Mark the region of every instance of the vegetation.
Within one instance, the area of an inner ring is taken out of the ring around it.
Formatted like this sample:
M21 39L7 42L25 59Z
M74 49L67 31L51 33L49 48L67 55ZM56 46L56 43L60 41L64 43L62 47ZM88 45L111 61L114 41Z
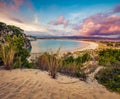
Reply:
M119 66L117 67L108 67L98 72L95 78L99 81L98 82L105 86L106 88L112 91L114 91L120 93L120 67Z
M59 67L61 63L61 59L58 58L59 54L59 50L60 51L59 49L56 53L50 52L52 53L44 53L37 59L36 64L40 69L49 71L50 74L52 78L56 78L58 67Z
M29 52L28 48L31 47L29 40L27 39L25 35L23 30L15 26L8 25L8 27L5 23L1 23L0 21L0 65L2 65L3 64L6 69L19 68L30 68L32 67L31 63L29 63L27 59L30 55L30 50Z
M99 56L99 64L105 66L113 65L120 62L120 49L107 49L100 51Z
M120 93L120 49L105 49L107 50L100 51L99 56L99 64L105 66L105 68L101 70L97 73L95 78L97 79L99 83L100 83L110 90L112 91L116 91L116 92Z
M85 79L86 79L87 75L87 73L85 73L85 69L88 68L94 71L96 67L92 66L88 67L84 67L84 65L87 61L92 60L94 61L92 62L98 61L99 63L99 65L105 66L104 69L100 70L96 75L95 77L98 81L98 82L102 84L107 88L112 91L116 91L116 92L120 93L120 49L105 49L99 52L99 56L98 53L97 55L98 51L95 52L91 51L89 53L87 52L81 54L80 52L76 58L73 54L69 53L62 56L58 56L60 55L60 48L56 53L50 52L52 53L44 53L37 58L37 59L32 61L32 63L28 62L27 58L30 56L30 51L27 49L30 48L29 42L30 41L25 38L25 34L23 34L23 30L17 27L9 25L8 26L5 24L0 22L0 65L2 65L3 64L5 69L22 68L38 68L42 70L46 70L49 71L50 75L52 78L56 78L58 72L72 76L79 77ZM108 46L113 47L119 47L120 45L120 43L118 42L103 42Z
M17 68L28 67L29 67L29 63L27 59L30 55L30 52L26 49L24 48L24 44L25 42L23 37L19 35L18 36L14 35L13 37L10 37L8 34L5 38L6 42L1 45L1 58L3 62L5 67L7 67L7 69Z
M90 60L90 55L87 53L86 53L81 56L76 57L78 58L74 58L74 57L70 55L71 56L64 55L63 57L59 57L59 51L55 52L57 53L44 53L37 59L36 64L39 68L43 70L47 70L49 71L51 76L54 78L56 77L56 75L57 71L64 74L68 74L67 75L79 77L86 78L86 76L82 69L83 63L84 63L89 60Z
M14 47L13 48L10 44L9 46L9 42L8 44L5 44L1 46L1 58L3 62L6 69L12 69L13 67L13 62L15 54L16 53Z
M110 42L106 41L102 41L100 42L108 46L109 47L120 47L120 42L114 42L110 41L112 42L108 41Z

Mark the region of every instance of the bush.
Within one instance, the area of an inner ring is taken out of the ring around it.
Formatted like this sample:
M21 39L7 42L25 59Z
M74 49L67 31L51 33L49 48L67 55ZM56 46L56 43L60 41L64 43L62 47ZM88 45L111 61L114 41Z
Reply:
M47 70L47 72L49 68L48 65L48 58L49 54L47 53L43 53L43 54L39 56L36 62L36 66L37 65L39 69L43 70Z
M120 93L120 67L111 67L104 69L98 72L95 77L98 81L100 83L106 87L108 89L112 91L114 91Z
M99 52L99 64L105 66L113 65L114 64L118 63L120 60L120 49L105 49L107 50L103 50Z
M8 35L6 35L5 40L6 42L2 44L0 50L1 48L0 55L6 69L18 68L25 67L31 68L29 67L32 67L28 65L29 63L27 59L30 55L30 51L29 53L28 49L24 48L25 42L25 38L24 38L20 35L17 36L15 35L12 37Z
M89 60L90 59L90 55L85 53L86 54L81 55L83 56L77 56L79 57L75 58L74 57L70 55L71 56L67 55L66 57L66 54L64 58L64 56L60 58L61 57L57 57L59 56L59 52L58 51L55 53L49 53L51 54L47 53L44 53L37 59L36 64L40 69L45 70L49 70L50 74L54 79L57 73L58 70L60 73L66 74L72 76L84 78L86 78L86 76L84 72L82 70L82 64Z
M7 44L3 44L1 47L1 58L4 64L6 70L7 69L12 69L13 67L13 62L15 55L16 51L15 51L14 47L12 47L9 43Z

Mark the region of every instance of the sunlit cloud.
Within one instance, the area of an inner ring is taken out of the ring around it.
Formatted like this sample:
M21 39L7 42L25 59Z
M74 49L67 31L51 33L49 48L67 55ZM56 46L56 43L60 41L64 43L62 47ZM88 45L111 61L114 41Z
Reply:
M120 16L115 13L119 13L120 12L119 7L120 9L120 5L117 5L116 7L109 11L102 13L100 13L96 14L84 19L82 25L80 22L80 25L76 25L72 28L75 29L78 33L80 35L97 35L95 34L99 35L112 34L120 34Z
M110 5L104 4L98 4L88 5L87 8L85 3L82 3L85 5L82 7L78 6L81 4L76 5L75 9L69 9L72 7L67 7L65 4L64 7L62 4L59 6L60 1L57 6L56 4L54 9L52 8L51 10L51 6L54 6L51 2L48 2L48 6L45 1L39 1L39 5L37 0L0 0L0 21L4 22L7 24L15 25L21 28L27 32L27 34L44 35L63 36L75 36L73 35L82 36L80 35L85 36L110 36L114 35L114 37L118 37L120 34L120 4L116 3L118 4L113 8L111 7L115 4ZM43 2L45 3L44 7L42 3ZM71 5L69 6L74 6L71 2ZM63 6L63 7L61 10L61 6Z
M65 19L65 17L64 16L60 16L59 18L55 20L51 20L49 23L49 24L56 25L63 25L65 27L68 25L69 21Z
M14 25L19 27L24 30L28 32L29 31L36 32L36 31L40 33L44 32L48 32L47 27L43 26L39 24L37 23L39 23L38 16L37 14L33 15L33 17L30 22L26 21L29 19L20 18L23 16L21 15L22 16L18 16L14 13L11 12L17 11L17 13L21 13L19 11L20 6L24 5L24 3L28 3L28 6L32 7L31 3L25 2L25 0L11 0L10 4L6 2L2 1L0 1L0 12L3 14L0 14L0 21L3 22L4 22L9 25Z

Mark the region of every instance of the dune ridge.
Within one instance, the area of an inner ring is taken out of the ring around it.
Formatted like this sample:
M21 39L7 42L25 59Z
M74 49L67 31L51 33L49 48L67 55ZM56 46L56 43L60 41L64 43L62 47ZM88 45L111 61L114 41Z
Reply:
M57 79L53 79L49 76L48 72L32 69L25 69L19 70L21 69L16 69L14 70L8 71L4 70L0 70L0 99L120 99L120 95L115 93L109 92L106 88L99 84L94 81L95 80L88 82L83 82L76 78L73 78L59 74L58 75Z

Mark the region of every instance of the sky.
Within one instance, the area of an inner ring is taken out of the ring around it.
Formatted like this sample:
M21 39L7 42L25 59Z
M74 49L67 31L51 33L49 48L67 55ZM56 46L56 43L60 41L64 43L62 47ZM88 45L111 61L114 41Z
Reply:
M23 29L27 35L31 35L50 36L89 36L100 37L116 38L120 37L120 0L0 0L0 21L5 23L8 24L17 26Z

